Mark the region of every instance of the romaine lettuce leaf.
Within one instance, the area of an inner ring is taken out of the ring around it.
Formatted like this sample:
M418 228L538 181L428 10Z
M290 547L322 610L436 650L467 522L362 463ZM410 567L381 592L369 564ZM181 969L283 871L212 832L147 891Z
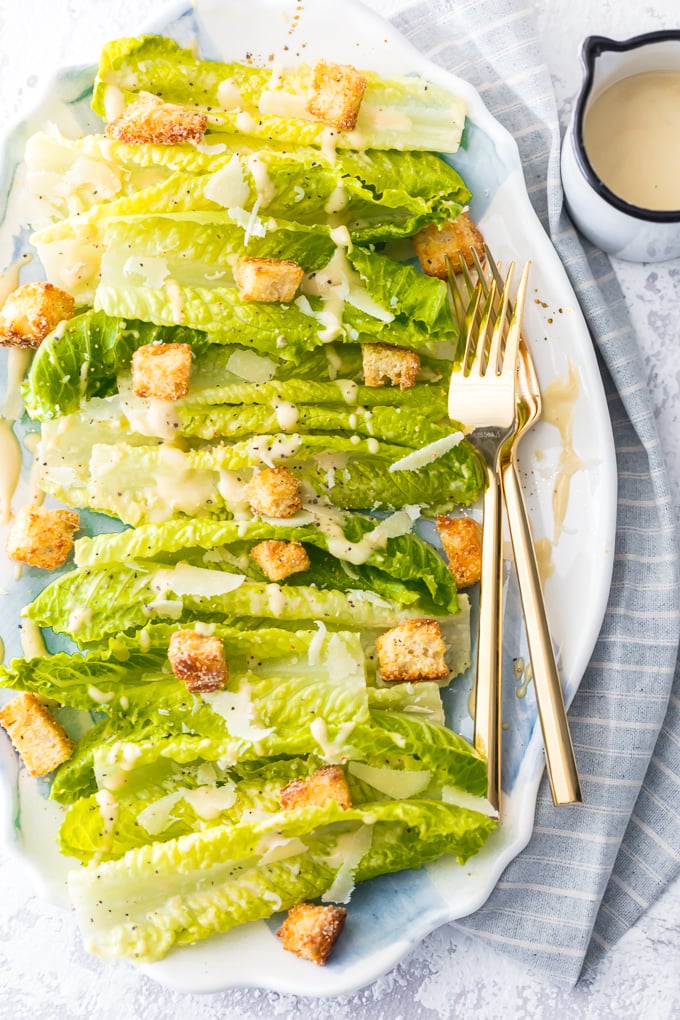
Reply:
M172 946L187 943L319 896L338 889L334 898L346 899L355 881L425 863L445 853L454 854L461 863L478 850L496 825L489 817L438 801L416 800L408 801L380 801L342 811L337 805L296 810L237 825L219 825L163 842L129 850L123 857L70 872L69 888L88 949L104 957L126 956L147 961L162 958ZM267 851L273 846L272 839L288 842L289 856L268 864ZM344 864L347 880L334 882Z
M196 105L196 96L201 95L204 109L210 114L208 127L263 138L344 149L423 149L441 152L456 152L460 141L465 115L465 103L438 86L413 76L384 80L372 71L364 72L368 82L354 132L328 131L327 126L309 115L306 108L313 70L303 65L276 73L249 65L202 60L170 39L147 35L139 39L118 39L106 45L102 51L93 97L93 109L104 117L108 90L114 90L130 103L140 91L153 93L166 101ZM220 85L228 83L228 101L221 101Z
M418 504L428 516L447 511L457 504L470 504L482 490L486 475L479 456L471 445L461 440L437 458L413 470L390 471L392 465L403 458L409 448L370 437L301 433L256 436L227 445L217 443L185 451L167 444L144 445L142 436L133 444L122 441L120 431L97 423L89 429L74 415L72 422L63 417L55 427L45 422L40 445L41 488L69 505L82 506L117 516L126 523L161 522L180 515L221 517L251 512L245 487L254 470L283 463L305 483L310 503L331 504L350 510L388 510Z
M201 616L226 621L245 617L284 621L320 620L332 622L335 627L352 629L388 627L401 620L420 615L418 607L405 608L361 588L347 593L308 586L291 586L245 580L236 588L223 594L205 595L203 582L197 583L197 591L187 592L183 583L181 597L173 591L173 573L178 582L186 576L180 567L167 569L132 561L124 565L96 570L85 568L63 574L44 589L24 612L40 626L51 626L57 633L66 633L81 646L100 640L107 635L133 628L141 628L151 619L174 619L186 622ZM73 615L73 606L88 607L77 615ZM224 577L224 571L211 571L214 575Z
M349 571L338 565L349 584L343 584L343 590L359 587L373 589L377 570L385 575L384 584L391 579L402 581L427 594L447 613L457 613L456 588L448 567L431 545L413 533L413 516L401 510L386 521L360 515L340 514L326 516L319 521L293 527L256 519L248 521L177 520L160 525L145 525L113 535L107 534L78 540L76 547L76 562L80 568L101 568L131 561L174 561L173 554L183 552L186 560L189 549L210 551L234 547L237 558L264 539L297 540L307 547L314 546L351 565ZM194 556L191 561L208 565L208 559ZM319 587L324 587L314 569L312 576ZM330 577L340 578L336 570ZM374 568L372 572L366 572L365 567Z
M204 352L208 346L206 335L181 326L169 328L148 322L130 321L110 317L101 312L89 311L74 317L61 329L52 332L42 343L36 352L22 393L29 415L39 420L46 420L77 411L82 400L104 396L116 392L116 374L129 364L135 349L146 344L164 342L189 343L195 355Z

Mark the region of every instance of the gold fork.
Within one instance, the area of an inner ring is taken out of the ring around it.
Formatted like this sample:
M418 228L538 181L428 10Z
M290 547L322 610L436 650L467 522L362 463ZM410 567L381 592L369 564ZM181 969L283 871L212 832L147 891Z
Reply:
M554 803L558 806L583 802L561 684L549 627L533 538L522 489L517 461L517 448L522 437L542 415L542 399L539 382L529 347L520 334L518 378L518 429L504 445L501 454L501 472L502 486L525 623L537 705L544 743L548 775ZM499 285L502 280L500 271L488 247L485 244L486 275L476 251L472 251L478 282L485 294L488 288L487 274ZM461 269L470 294L475 286L466 265L461 261Z
M502 446L516 428L516 381L520 326L528 280L529 264L524 267L510 324L506 330L509 305L509 294L514 268L512 264L501 287L493 279L487 287L475 286L465 300L449 267L449 291L454 317L465 324L465 348L460 369L451 374L448 409L451 420L464 423L472 442L484 458L487 476L483 507L482 564L480 588L477 665L475 687L475 747L487 760L488 800L496 810L500 810L501 780L501 690L502 622L501 603L502 583L500 471Z

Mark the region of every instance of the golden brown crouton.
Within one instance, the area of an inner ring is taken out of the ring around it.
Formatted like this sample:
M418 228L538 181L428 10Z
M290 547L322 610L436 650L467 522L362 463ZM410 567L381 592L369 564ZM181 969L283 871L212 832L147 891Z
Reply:
M229 672L222 640L216 636L202 634L196 631L180 630L172 634L169 645L168 656L173 672L177 678L183 681L189 691L193 693L205 693L222 689L229 680Z
M361 345L364 377L365 385L372 387L383 387L387 379L402 390L412 387L415 383L420 369L420 359L415 351L382 343L367 343Z
M199 110L162 101L158 97L148 94L137 99L126 108L121 115L114 119L106 126L106 135L126 144L166 144L171 145L187 143L197 144L201 142L207 126L207 116Z
M267 468L252 477L245 490L248 499L254 512L261 515L282 518L291 517L302 508L301 489L299 480L286 468L281 465L274 468Z
M436 526L441 538L443 548L448 560L449 568L457 586L461 588L467 587L479 581L481 574L482 555L481 550L481 541L482 529L480 524L472 518L468 517L453 518L439 515L436 520Z
M280 790L280 804L286 810L308 806L317 806L322 807L335 800L344 811L351 806L351 799L349 789L342 768L336 765L328 765L320 768L306 778L293 780Z
M32 282L20 286L10 294L0 311L0 346L37 348L49 333L53 331L61 321L70 319L74 315L75 303L71 295L49 283L39 282Z
M9 558L36 567L51 570L63 565L73 546L73 536L79 527L79 517L77 513L63 509L49 509L39 506L26 505L17 512L11 523L6 542L6 553Z
M473 267L472 249L475 248L481 260L483 253L484 239L477 226L467 213L461 213L455 220L447 222L440 228L433 224L424 227L413 236L413 243L424 274L447 280L447 257L454 273L458 270L461 254L468 266Z
M133 389L136 396L166 400L179 400L188 393L191 368L191 346L184 343L152 344L139 347L134 353L132 359L132 373Z
M439 624L436 620L421 618L408 620L380 636L376 641L380 673L383 680L392 681L413 681L445 679L448 675L449 671L444 659L445 647Z
M320 906L308 903L299 903L290 909L286 919L277 932L277 936L281 938L284 948L300 957L321 965L325 964L343 928L347 913L346 909L333 905Z
M71 756L74 745L62 727L45 706L31 693L22 693L0 709L0 725L5 729L31 775L38 777L50 773Z
M266 302L291 302L304 275L304 269L293 261L270 258L243 257L238 261L235 271L235 278L242 300Z
M354 130L367 83L367 79L351 65L342 65L320 61L314 66L312 92L307 105L308 112L336 129L348 131Z
M250 551L250 555L270 581L279 581L293 574L307 570L310 565L309 557L303 545L296 541L266 540L253 547Z

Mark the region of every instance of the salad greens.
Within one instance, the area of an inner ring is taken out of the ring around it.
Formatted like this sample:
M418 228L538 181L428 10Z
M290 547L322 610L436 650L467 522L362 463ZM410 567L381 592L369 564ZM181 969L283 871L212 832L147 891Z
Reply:
M415 270L409 238L422 227L456 219L471 196L462 179L436 152L455 152L465 118L462 101L418 78L385 81L370 72L355 129L335 130L305 110L313 70L203 61L169 39L149 36L112 42L102 52L92 107L109 123L143 94L204 111L208 129L202 144L125 143L103 134L68 140L55 132L35 134L26 147L26 175L34 243L48 279L76 297L78 313L42 341L22 390L28 415L42 425L36 456L41 491L76 509L101 511L131 528L77 540L74 565L52 580L24 611L29 620L61 636L61 651L0 666L0 686L33 693L88 716L91 724L52 779L51 797L65 807L58 844L74 862L68 886L88 947L103 956L155 961L173 948L312 899L346 904L356 882L451 855L461 862L478 851L497 824L487 813L485 763L465 740L446 726L440 688L470 665L469 604L438 551L416 531L417 521L476 501L485 473L461 426L448 421L446 388L458 341L444 283ZM386 684L377 665L376 639L401 622L435 620L445 641L448 678ZM172 401L136 395L131 362L137 349L179 343L191 349L191 378L186 394ZM194 690L173 672L168 649L180 631L218 639L228 664L228 677L218 690ZM293 301L246 300L237 279L241 257L294 261L304 276ZM261 471L284 465L300 483L302 509L286 519L254 513L247 486ZM336 800L283 808L281 790L328 764L341 765L352 801L345 809ZM417 378L403 387L370 384L363 359L367 344L417 353ZM298 543L306 557L293 574L274 579L254 552L263 543Z

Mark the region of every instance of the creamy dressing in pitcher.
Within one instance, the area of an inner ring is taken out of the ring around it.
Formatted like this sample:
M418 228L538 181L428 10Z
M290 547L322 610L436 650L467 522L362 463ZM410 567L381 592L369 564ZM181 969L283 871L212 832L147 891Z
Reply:
M622 79L603 91L590 105L584 117L583 139L586 152L593 168L605 185L617 196L639 207L652 210L680 210L680 71L663 70L641 73Z

